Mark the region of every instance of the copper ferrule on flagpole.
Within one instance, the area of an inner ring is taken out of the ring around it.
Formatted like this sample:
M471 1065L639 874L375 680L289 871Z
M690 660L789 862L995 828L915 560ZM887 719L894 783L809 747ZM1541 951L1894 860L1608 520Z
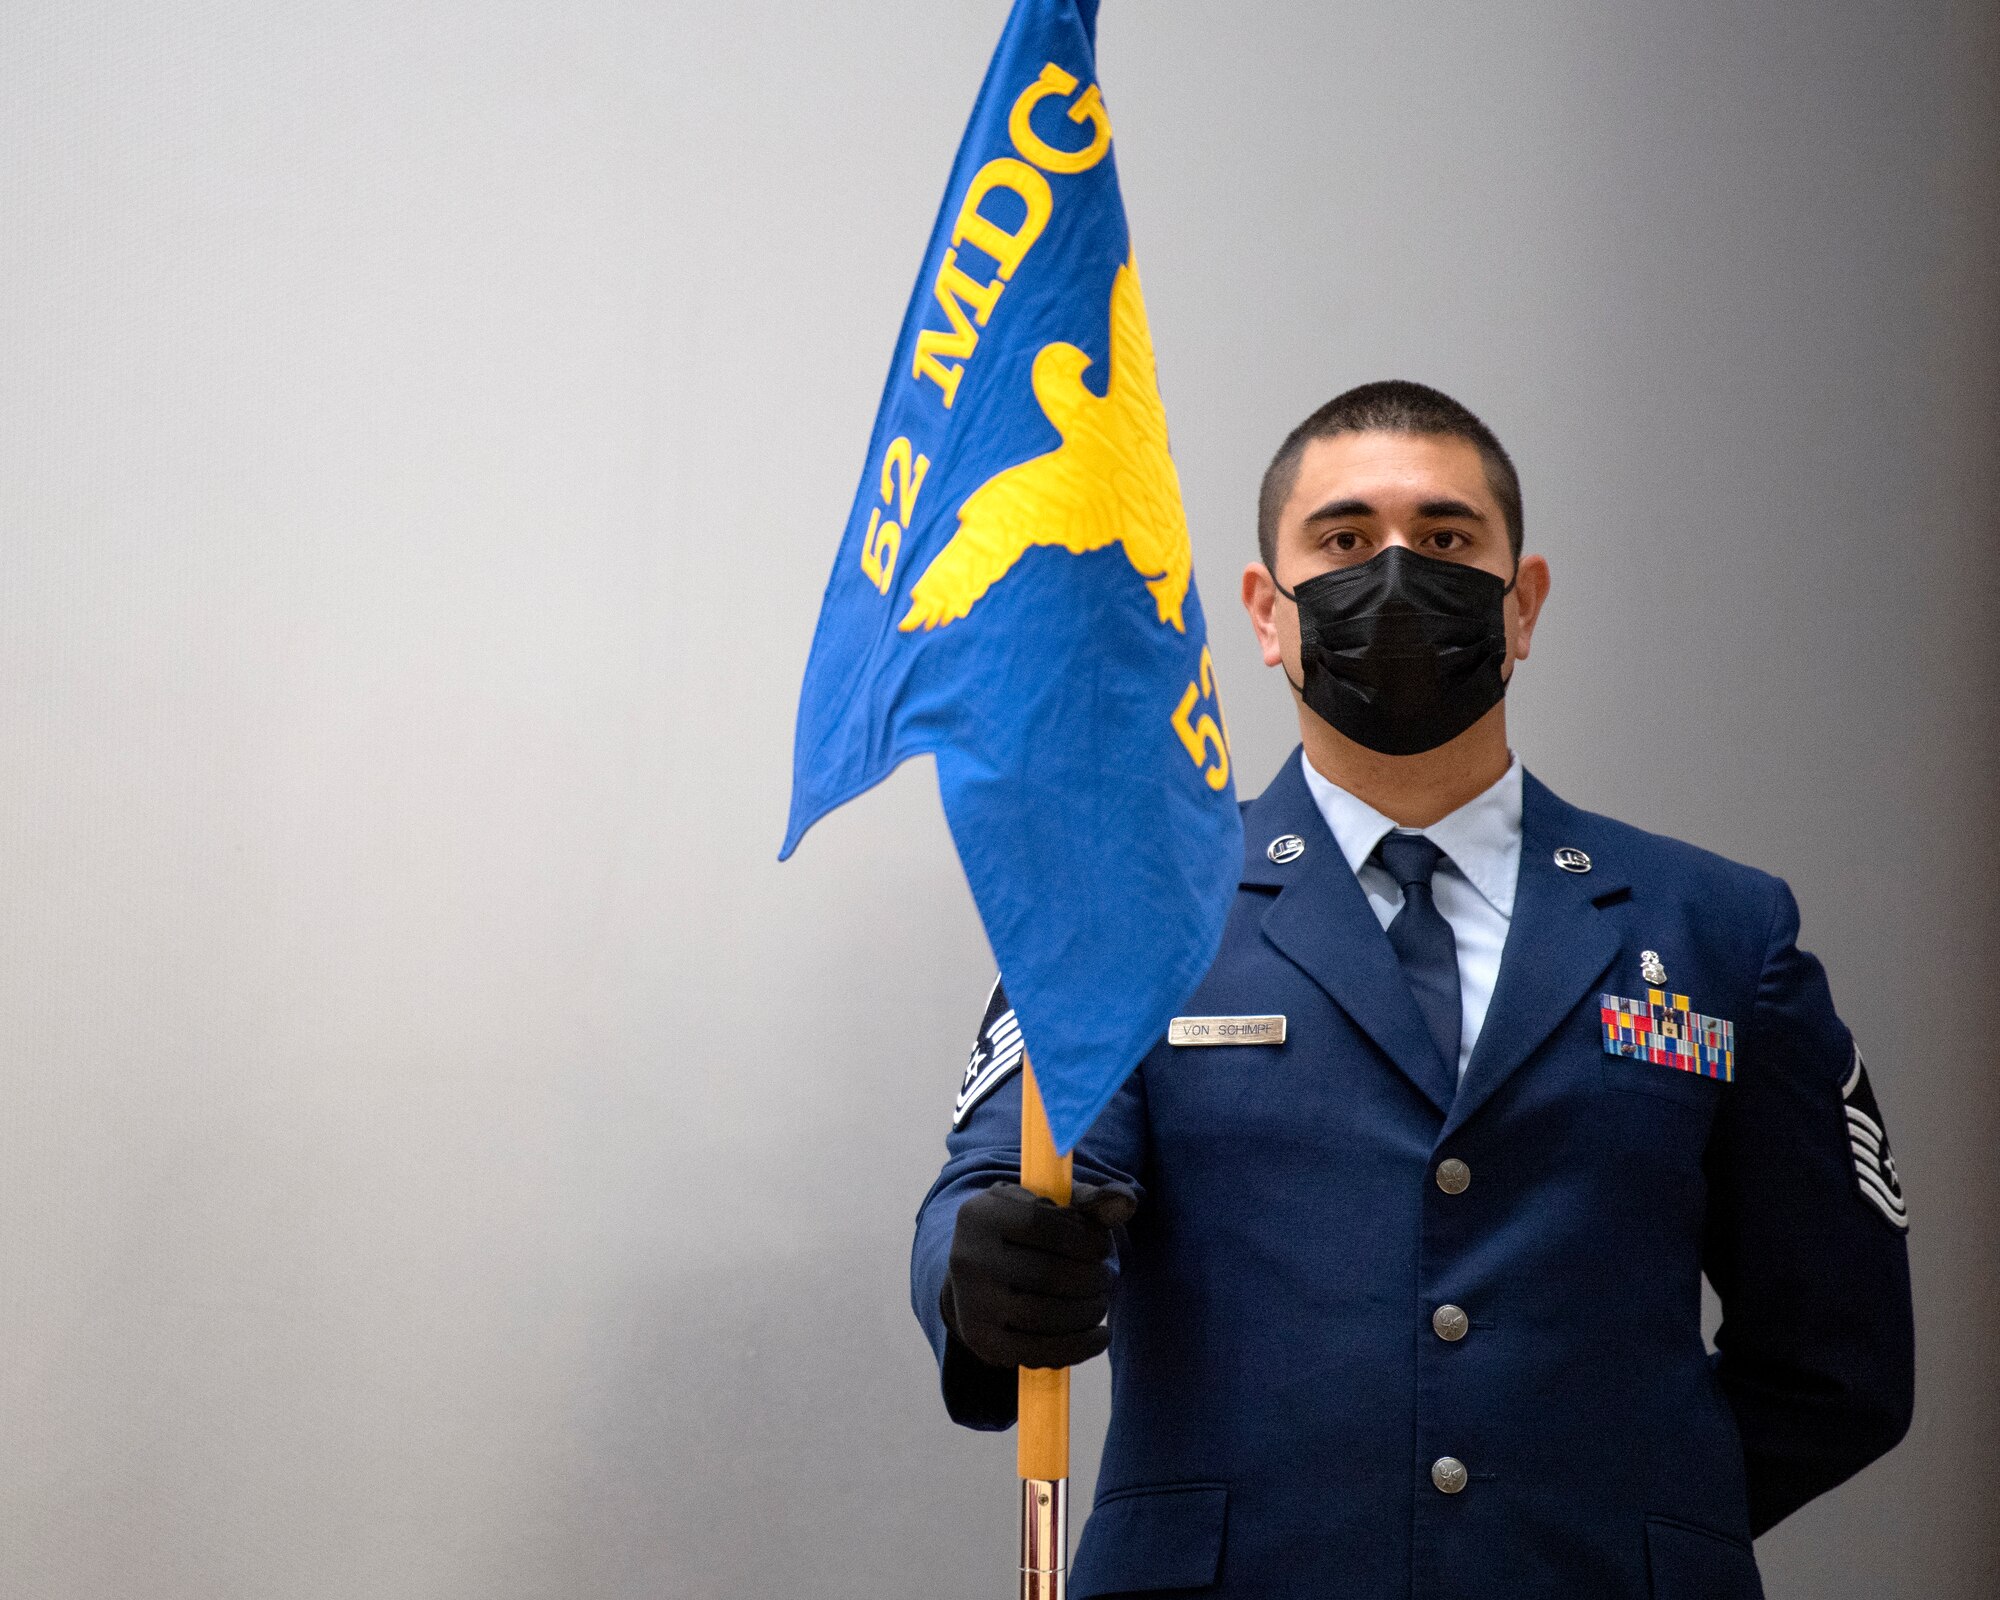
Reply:
M1067 1586L1069 1479L1021 1479L1020 1600L1066 1600Z

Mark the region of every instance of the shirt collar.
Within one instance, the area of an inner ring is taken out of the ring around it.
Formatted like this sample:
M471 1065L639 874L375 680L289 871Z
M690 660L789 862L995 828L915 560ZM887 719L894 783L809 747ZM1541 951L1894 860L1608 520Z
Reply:
M1501 916L1511 919L1518 876L1522 836L1522 767L1516 755L1504 775L1485 791L1419 832L1439 846L1456 868ZM1383 837L1398 826L1389 818L1318 773L1301 750L1300 758L1304 779L1316 805L1351 869L1358 874Z

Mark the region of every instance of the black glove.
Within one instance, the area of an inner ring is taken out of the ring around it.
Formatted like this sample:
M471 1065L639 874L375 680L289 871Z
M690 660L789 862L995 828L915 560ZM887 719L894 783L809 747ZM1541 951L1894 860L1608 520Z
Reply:
M1112 1230L1128 1221L1137 1207L1137 1194L1127 1185L1075 1183L1069 1207L1035 1195L1017 1183L1002 1182L965 1201L957 1214L941 1308L947 1328L982 1362L990 1366L1051 1368L1075 1365L1103 1351L1110 1341L1105 1322L1112 1285Z

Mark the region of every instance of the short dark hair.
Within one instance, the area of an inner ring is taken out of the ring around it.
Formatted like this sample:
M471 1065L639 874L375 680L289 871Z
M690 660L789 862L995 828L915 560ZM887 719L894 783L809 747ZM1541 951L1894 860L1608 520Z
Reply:
M1258 510L1258 542L1263 563L1274 568L1279 517L1295 486L1299 463L1309 442L1346 433L1372 431L1461 438L1473 444L1480 452L1489 487L1504 515L1511 550L1517 562L1523 549L1522 499L1518 475L1510 457L1491 430L1468 408L1436 389L1406 380L1385 380L1350 389L1319 408L1290 432L1267 468L1260 487Z

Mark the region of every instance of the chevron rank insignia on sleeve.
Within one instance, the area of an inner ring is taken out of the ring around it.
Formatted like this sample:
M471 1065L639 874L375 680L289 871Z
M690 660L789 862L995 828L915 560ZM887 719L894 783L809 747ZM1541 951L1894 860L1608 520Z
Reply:
M971 1111L1020 1068L1025 1049L1019 1025L1000 980L996 979L982 1022L964 1072L954 1111L953 1128L961 1127Z
M1841 1089L1859 1193L1895 1227L1906 1232L1909 1224L1907 1205L1879 1106L1868 1080L1858 1044L1854 1047L1852 1069Z

